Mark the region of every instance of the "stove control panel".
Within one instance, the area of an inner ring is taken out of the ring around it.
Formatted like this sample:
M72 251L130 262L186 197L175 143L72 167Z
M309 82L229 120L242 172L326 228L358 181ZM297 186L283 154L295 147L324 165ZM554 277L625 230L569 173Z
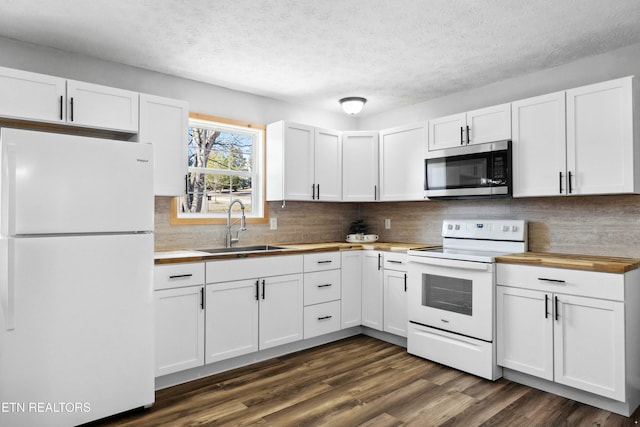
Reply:
M526 221L522 220L444 220L442 228L442 237L456 238L490 240L500 240L523 241L527 241L527 226Z

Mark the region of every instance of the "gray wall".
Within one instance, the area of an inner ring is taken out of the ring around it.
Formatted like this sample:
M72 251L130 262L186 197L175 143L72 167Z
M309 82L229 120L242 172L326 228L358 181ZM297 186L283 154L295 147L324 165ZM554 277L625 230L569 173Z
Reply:
M0 66L18 69L110 86L161 96L186 100L190 103L191 111L239 120L266 124L280 120L289 120L317 126L342 130L357 130L357 120L345 114L330 113L319 109L282 102L277 100L167 75L86 56L79 55L41 46L16 41L0 37Z
M377 130L430 119L521 99L631 75L635 75L640 79L640 43L592 57L582 59L560 66L522 76L516 77L481 87L390 111L369 117L362 117L359 122L359 129Z

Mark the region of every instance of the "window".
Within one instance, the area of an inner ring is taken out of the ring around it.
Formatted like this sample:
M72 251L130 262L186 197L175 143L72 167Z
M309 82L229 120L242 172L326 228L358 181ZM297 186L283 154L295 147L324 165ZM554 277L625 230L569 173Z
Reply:
M172 223L221 223L226 221L228 208L233 200L238 199L243 203L248 222L264 222L266 208L264 200L263 170L264 160L264 140L265 126L235 121L191 112L189 119L188 152L188 173L186 185L187 195L177 198L173 208ZM241 208L237 203L233 208L234 212Z

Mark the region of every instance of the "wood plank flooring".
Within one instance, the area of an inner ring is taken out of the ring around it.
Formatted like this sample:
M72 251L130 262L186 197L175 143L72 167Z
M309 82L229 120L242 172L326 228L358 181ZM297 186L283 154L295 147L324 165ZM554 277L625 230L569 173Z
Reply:
M405 349L379 340L361 335L162 390L156 392L156 403L152 409L135 411L95 423L91 426L326 426L421 426L635 426L640 416L640 410L628 418L502 379L492 382L409 355Z

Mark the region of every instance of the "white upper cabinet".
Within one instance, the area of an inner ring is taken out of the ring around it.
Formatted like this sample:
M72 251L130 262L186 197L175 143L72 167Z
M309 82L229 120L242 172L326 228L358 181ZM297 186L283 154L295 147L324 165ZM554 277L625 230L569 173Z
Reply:
M13 119L63 124L100 129L134 133L138 133L138 93L130 91L18 70L0 68L0 91L3 95L0 100L0 116Z
M511 139L511 104L507 103L475 110L467 112L429 120L429 151L475 144Z
M144 94L140 94L140 119L139 142L152 144L154 149L154 194L158 196L179 196L185 193L185 178L187 171L188 113L189 107L187 102L183 101Z
M342 154L340 132L315 128L310 126L281 121L267 126L267 200L311 200L332 201L341 200L342 168L341 158Z
M638 159L638 149L633 132L633 108L632 77L628 77L573 89L566 92L567 102L567 171L568 189L570 194L599 194L636 192L640 186L639 176L634 167Z
M528 197L564 194L566 190L563 178L566 173L565 114L565 91L550 94L513 102L512 106L513 190L513 197Z
M66 119L66 80L61 78L18 70L0 67L0 116L8 118L59 123L64 123Z
M639 151L637 146L638 142L633 131L633 98L632 77L623 78L514 102L512 106L513 112L513 155L514 197L631 193L640 191L640 175L637 169Z
M379 147L378 132L366 131L349 131L342 134L342 153L343 168L342 175L343 179L342 188L342 199L345 201L374 201L379 199L378 175L379 167Z
M428 129L427 123L419 123L380 131L380 200L385 201L414 200L422 200L424 193L424 159L427 151Z
M138 133L138 93L126 90L71 80L67 80L67 122L78 126Z

